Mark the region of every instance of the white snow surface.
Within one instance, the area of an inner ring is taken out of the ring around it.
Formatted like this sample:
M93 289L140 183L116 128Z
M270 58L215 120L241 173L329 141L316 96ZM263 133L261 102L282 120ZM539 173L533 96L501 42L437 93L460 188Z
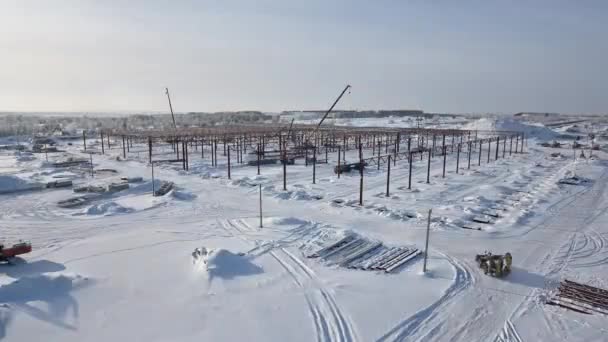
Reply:
M190 171L182 171L179 164L160 164L155 167L156 187L160 179L173 181L177 187L165 196L153 197L146 145L133 145L126 161L116 161L123 153L117 141L113 148L95 157L94 167L117 169L116 176L91 178L88 169L53 169L42 154L24 158L8 152L0 152L0 186L13 187L49 179L68 178L79 184L105 184L113 181L113 177L144 177L144 181L119 192L97 194L79 208L59 208L56 202L76 196L71 189L49 189L0 195L0 239L8 244L23 240L31 241L35 250L13 265L0 265L0 341L514 341L607 341L606 317L578 313L544 305L544 298L560 279L568 278L608 289L608 176L605 152L597 151L593 160L549 157L554 150L528 143L523 154L500 150L499 159L487 163L485 150L478 166L478 154L473 152L469 168L467 151L462 152L458 170L454 153L448 156L444 179L440 156L432 159L430 182L426 183L426 160L413 162L412 187L408 190L408 164L401 160L391 168L390 195L386 197L386 166L366 168L364 179L364 205L358 205L359 173L344 174L338 179L333 172L335 153L329 153L330 164L317 164L315 185L310 167L301 160L287 168L287 190L283 190L281 165L264 165L259 176L255 168L233 162L232 180L226 178L226 158L218 154L219 167L211 167L208 150L202 160L199 151L190 148ZM418 257L393 273L353 270L328 264L305 256L352 233L386 245L424 248L427 213L432 208L428 273L422 273L423 258ZM440 125L483 130L520 130L532 139L545 140L555 137L553 130L508 119L483 119L466 123L436 122ZM513 255L513 273L502 279L486 276L477 267L474 257L486 250ZM488 217L491 221L479 231L460 228L476 216ZM192 261L192 251L203 246L210 251L205 267ZM573 174L590 181L576 185L557 184L560 179ZM155 158L175 156L169 145L155 147ZM349 121L362 126L380 126L390 119ZM77 143L63 147L70 156L85 157ZM258 184L262 184L263 218L259 219ZM348 151L346 160L355 160L357 151ZM49 154L49 162L66 156Z

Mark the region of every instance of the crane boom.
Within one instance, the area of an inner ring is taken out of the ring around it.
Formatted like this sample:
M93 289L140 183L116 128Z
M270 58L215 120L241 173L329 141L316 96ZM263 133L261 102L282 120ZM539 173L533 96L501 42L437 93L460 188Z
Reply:
M316 127L314 132L316 133L316 132L320 127L326 118L331 112L335 106L340 100L345 93L351 87L350 85L346 85L346 86L341 93L336 99L332 105L326 112Z
M176 129L176 123L174 114L171 101L169 92L168 88L165 88L165 92L167 96L170 109L172 117L173 125L174 125L174 129Z

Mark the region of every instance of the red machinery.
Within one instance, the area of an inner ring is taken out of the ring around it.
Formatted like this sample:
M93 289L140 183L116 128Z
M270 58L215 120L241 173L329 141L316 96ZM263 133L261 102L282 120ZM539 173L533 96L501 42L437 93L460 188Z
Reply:
M9 262L18 255L25 254L31 252L32 250L31 244L27 242L22 242L15 244L11 247L6 248L3 244L0 244L0 262Z

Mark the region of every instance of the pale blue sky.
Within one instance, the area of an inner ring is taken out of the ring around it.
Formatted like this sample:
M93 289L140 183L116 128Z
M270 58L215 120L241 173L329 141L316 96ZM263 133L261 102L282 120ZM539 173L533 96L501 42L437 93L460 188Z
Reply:
M0 111L164 111L167 107L163 92L165 85L171 89L176 111L186 111L318 109L327 107L346 83L354 87L339 107L346 109L382 109L417 108L432 112L503 112L534 111L608 113L608 1L446 1L382 1L262 0L174 1L1 0L0 18Z

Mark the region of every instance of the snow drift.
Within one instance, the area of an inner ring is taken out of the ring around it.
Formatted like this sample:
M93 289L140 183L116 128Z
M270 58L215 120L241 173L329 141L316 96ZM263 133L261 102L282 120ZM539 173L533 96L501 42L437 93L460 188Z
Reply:
M32 182L14 175L0 175L0 194L16 192L21 191L34 190L43 189L44 185L36 182Z

